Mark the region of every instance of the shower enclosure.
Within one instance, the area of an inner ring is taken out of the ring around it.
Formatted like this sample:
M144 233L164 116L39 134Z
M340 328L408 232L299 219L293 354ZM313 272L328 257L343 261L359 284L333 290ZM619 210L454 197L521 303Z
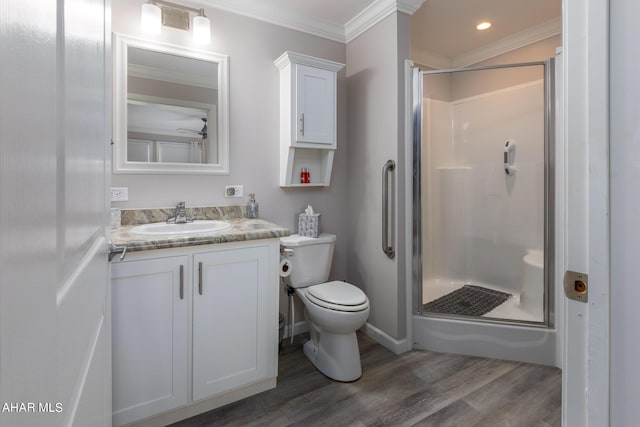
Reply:
M414 98L413 291L413 313L423 321L414 322L416 329L427 327L428 331L417 331L417 342L439 340L459 342L461 336L486 334L483 345L494 345L498 342L511 342L510 334L518 334L518 328L529 331L534 340L540 340L545 330L553 326L553 174L554 60L549 61L447 70L413 71ZM506 334L493 336L491 329L509 330ZM461 325L457 336L451 327ZM521 342L526 333L515 340L524 349Z

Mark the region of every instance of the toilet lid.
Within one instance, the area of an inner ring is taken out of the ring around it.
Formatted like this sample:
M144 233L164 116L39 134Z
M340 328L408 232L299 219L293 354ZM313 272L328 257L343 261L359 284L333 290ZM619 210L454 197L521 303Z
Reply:
M345 282L337 281L334 281L308 287L306 291L307 297L313 302L321 306L335 310L346 311L360 311L368 308L368 300L364 292L355 286Z

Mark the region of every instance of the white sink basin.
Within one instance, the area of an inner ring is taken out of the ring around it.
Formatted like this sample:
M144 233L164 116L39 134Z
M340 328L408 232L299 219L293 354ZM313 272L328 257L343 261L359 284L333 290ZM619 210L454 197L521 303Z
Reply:
M232 225L226 221L212 220L202 220L182 224L164 223L153 223L137 226L131 229L130 233L141 236L150 237L187 236L196 234L215 233L231 229Z

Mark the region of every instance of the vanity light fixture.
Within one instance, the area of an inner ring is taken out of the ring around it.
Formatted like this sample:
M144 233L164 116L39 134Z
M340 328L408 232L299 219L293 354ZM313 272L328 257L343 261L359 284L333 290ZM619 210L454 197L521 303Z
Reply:
M492 24L490 23L492 22L484 21L483 21L476 26L476 29L482 31L482 30L486 30L490 28Z
M150 0L142 5L141 14L141 24L142 30L146 33L155 35L160 34L162 26L167 26L188 31L191 29L189 11L197 15L193 19L193 38L196 43L202 44L206 44L210 42L211 26L211 22L206 16L203 9L198 9L180 5L162 0Z

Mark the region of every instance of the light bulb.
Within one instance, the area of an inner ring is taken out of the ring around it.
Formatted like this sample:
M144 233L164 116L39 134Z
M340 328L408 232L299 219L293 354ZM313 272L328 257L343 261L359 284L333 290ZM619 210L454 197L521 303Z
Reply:
M195 16L193 19L193 40L197 43L202 44L206 44L210 42L211 36L211 26L210 21L201 11L201 15Z
M476 27L478 31L479 30L485 30L491 27L492 24L489 22L487 21L479 23Z
M155 35L160 34L161 30L162 21L161 16L161 9L155 4L151 2L151 1L142 5L141 16L141 25L142 31L146 33Z

